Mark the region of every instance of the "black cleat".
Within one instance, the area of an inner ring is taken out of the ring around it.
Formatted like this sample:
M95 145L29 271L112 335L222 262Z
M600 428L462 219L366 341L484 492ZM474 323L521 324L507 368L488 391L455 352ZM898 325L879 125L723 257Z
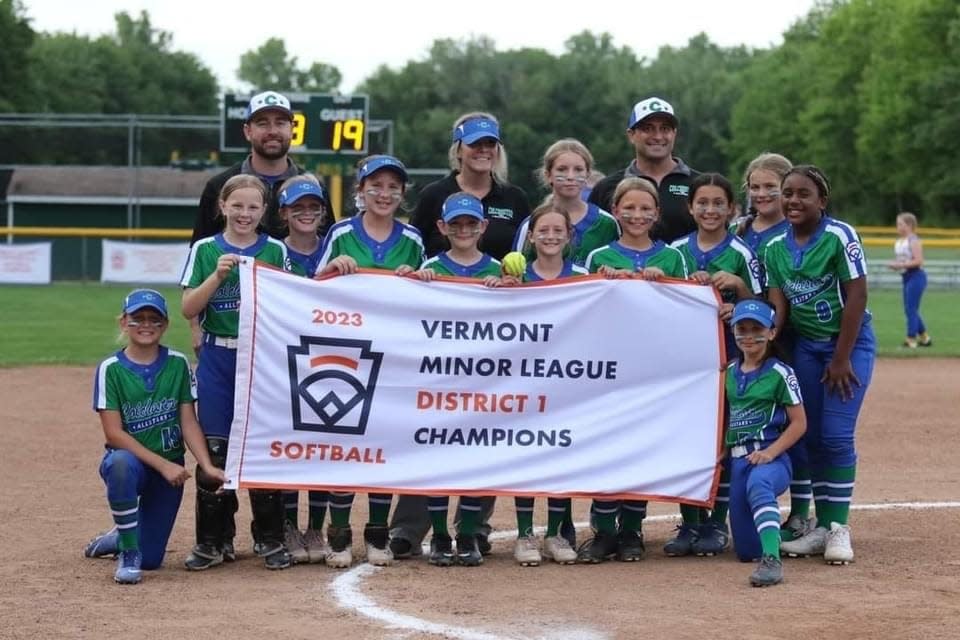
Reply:
M593 564L601 563L616 556L618 551L618 538L617 534L609 533L602 531L596 531L594 537L584 542L578 550L578 563Z
M293 561L292 557L283 544L278 542L262 542L261 546L265 567L272 570L285 569L293 565Z
M644 556L645 550L642 533L638 531L619 531L617 542L618 543L616 556L617 560L624 562L633 562L641 560Z
M478 549L482 556L486 556L492 554L492 546L488 538L488 534L484 533L476 533L476 540Z
M478 566L483 563L483 557L478 547L477 535L458 534L456 538L456 556L458 564L469 567Z
M436 566L446 567L454 565L455 560L455 555L453 549L453 541L448 534L434 534L431 539L430 546L430 555L428 559L429 564Z
M223 562L223 556L221 551L214 546L206 544L196 544L184 563L187 570L194 571L201 571L220 564Z

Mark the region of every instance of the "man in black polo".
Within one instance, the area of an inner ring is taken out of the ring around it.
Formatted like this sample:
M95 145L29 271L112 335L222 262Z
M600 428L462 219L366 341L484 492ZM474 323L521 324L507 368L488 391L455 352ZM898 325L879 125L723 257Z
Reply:
M214 235L223 229L223 218L218 215L218 201L221 188L230 177L240 174L256 175L269 187L272 194L262 224L265 231L274 237L281 238L287 235L286 228L279 220L277 199L277 193L283 180L305 172L287 157L292 139L293 115L289 99L276 91L266 91L253 96L249 103L243 128L244 135L251 146L251 155L208 180L202 194L195 222L191 244L203 238Z
M606 211L612 211L612 198L617 185L626 177L642 177L648 179L658 187L661 211L661 217L653 232L654 237L669 243L696 230L696 226L688 208L689 183L698 173L673 154L679 122L670 103L658 97L649 97L637 103L631 112L628 121L627 137L635 149L636 157L626 168L608 176L595 185L588 200Z

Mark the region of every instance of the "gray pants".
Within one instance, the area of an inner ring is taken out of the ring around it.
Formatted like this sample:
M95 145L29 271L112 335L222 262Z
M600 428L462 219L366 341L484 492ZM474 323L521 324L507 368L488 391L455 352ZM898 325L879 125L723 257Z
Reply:
M399 495L390 523L390 537L404 539L410 542L415 546L420 546L432 526L427 507L427 497L418 495ZM488 536L492 530L489 523L495 504L496 496L483 496L481 500L481 522L478 528L478 533ZM455 512L454 526L459 524L459 500Z

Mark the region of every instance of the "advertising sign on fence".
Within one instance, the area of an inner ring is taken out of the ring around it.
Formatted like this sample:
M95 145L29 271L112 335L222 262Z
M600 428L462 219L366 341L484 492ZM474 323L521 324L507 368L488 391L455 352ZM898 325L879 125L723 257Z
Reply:
M178 284L189 252L189 243L141 243L113 241L104 239L102 243L102 259L101 282L165 284Z
M40 242L38 243L0 245L0 283L25 284L49 284L51 280L51 242Z
M240 266L241 296L235 403L227 466L230 488L325 488L335 490L425 494L602 495L708 504L714 491L722 421L721 332L714 289L693 284L583 278L539 285L492 289L473 280L423 282L385 272L367 272L315 281L247 261Z

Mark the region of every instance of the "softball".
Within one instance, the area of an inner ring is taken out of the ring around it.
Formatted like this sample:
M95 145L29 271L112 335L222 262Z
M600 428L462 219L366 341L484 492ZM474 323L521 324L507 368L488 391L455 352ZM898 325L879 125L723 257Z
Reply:
M510 252L503 257L502 264L502 269L504 273L518 278L522 277L526 269L526 260L523 254L519 252Z

